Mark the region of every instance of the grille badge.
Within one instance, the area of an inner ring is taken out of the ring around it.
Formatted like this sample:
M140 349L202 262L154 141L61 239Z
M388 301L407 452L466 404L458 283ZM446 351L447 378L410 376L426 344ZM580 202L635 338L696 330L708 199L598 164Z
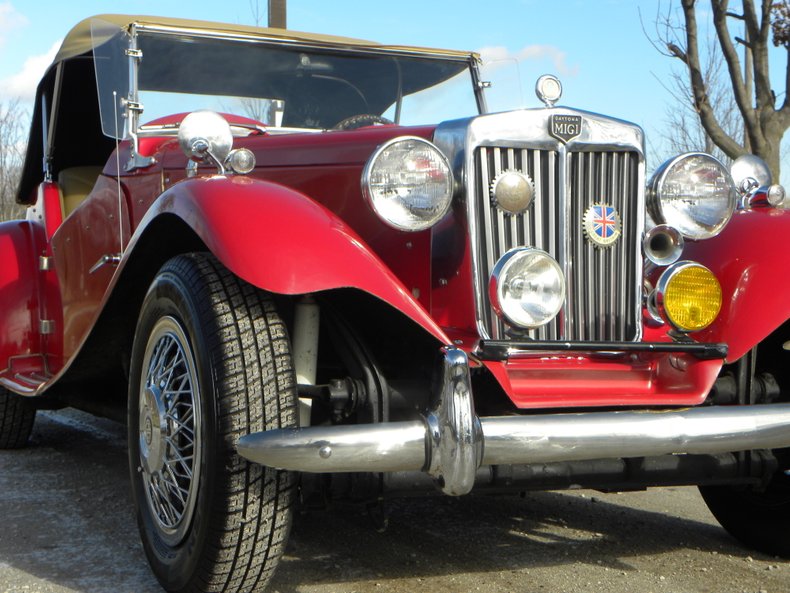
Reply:
M619 214L614 207L599 203L595 203L585 211L583 218L583 230L586 238L597 247L607 248L613 245L619 238L621 234L621 222Z
M549 120L548 131L550 135L564 143L566 143L580 135L582 130L582 117L578 115L564 115L556 114L550 116Z
M490 194L492 203L507 215L517 215L523 213L532 203L535 193L535 186L533 180L526 174L519 171L509 169L497 175L490 185Z

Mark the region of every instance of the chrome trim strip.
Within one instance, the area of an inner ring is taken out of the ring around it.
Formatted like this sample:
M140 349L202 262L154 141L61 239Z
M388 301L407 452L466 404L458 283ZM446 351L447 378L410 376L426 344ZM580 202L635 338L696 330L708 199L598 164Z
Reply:
M426 418L427 434L430 445L428 451L430 456L427 471L436 480L439 487L445 494L457 496L469 493L474 486L475 474L483 454L482 448L483 438L479 419L474 412L474 408L467 356L462 350L454 348L445 348L442 363L442 375L441 386L434 404L434 409Z
M327 39L327 41L300 39L253 33L247 34L240 32L221 31L189 27L180 27L157 24L135 22L132 26L141 32L168 35L188 35L194 37L256 43L271 43L279 45L288 45L307 48L326 49L342 52L366 53L443 59L455 61L472 63L476 58L476 54L472 52L466 52L428 48L391 46L375 44L359 43L348 43L344 45L342 37L336 40ZM222 27L218 22L217 26Z
M790 447L790 404L706 407L660 412L601 412L493 417L479 419L473 414L468 417L464 394L456 400L458 408L448 407L447 424L416 421L365 425L280 429L246 435L239 440L238 453L250 461L288 470L321 473L353 472L428 471L439 477L438 484L446 494L461 495L471 491L477 466L541 463L682 454L713 454ZM465 444L455 454L452 443L458 435ZM450 445L441 444L446 436ZM472 431L465 433L464 425Z
M547 415L543 416L485 418L481 420L485 438L482 465L516 464L680 454L714 454L765 448L769 449L787 447L790 443L790 404L773 404L768 405L707 407L665 412L615 412Z
M558 160L554 153L549 153L549 185L550 195L558 195L558 209L562 213L561 221L571 221L571 177L568 173L568 155L566 146L564 143L558 147ZM548 223L549 237L549 243L553 250L557 245L557 250L553 254L562 268L566 279L566 298L569 293L567 287L567 280L570 276L572 271L570 253L570 232L560 227L556 217L550 215ZM563 334L567 337L570 323L569 304L567 300L559 314ZM545 337L549 340L557 340L561 337L558 333L557 324L552 324L550 334ZM560 181L558 188L554 188L555 179L554 170L554 164L558 165L558 177ZM556 237L558 230L560 236Z
M422 470L426 464L426 424L422 421L417 421L343 426L317 426L271 430L251 434L241 437L237 444L237 453L250 461L274 467L315 473L364 471L359 468L376 468L375 471L393 471Z

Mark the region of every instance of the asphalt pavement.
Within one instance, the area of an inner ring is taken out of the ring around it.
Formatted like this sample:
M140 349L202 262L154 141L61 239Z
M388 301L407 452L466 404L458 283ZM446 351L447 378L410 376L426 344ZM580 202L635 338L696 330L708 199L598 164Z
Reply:
M636 493L606 494L588 491L534 493L524 497L421 498L396 501L387 506L388 528L380 533L380 524L364 508L342 505L329 511L303 513L296 517L288 551L268 591L283 593L413 592L644 593L790 593L790 562L744 550L718 526L694 488L668 488ZM135 526L128 487L124 426L73 411L40 412L30 448L17 451L0 451L0 593L161 593L160 588L148 569Z

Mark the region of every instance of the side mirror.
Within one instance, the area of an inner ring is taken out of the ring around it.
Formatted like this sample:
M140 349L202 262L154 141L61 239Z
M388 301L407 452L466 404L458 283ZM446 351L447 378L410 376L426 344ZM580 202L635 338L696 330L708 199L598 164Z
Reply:
M737 158L731 166L731 175L738 191L742 195L738 208L765 207L779 207L783 205L785 198L785 191L782 185L772 183L772 175L767 163L755 155L748 154Z
M755 188L772 186L772 174L766 162L756 155L748 154L738 157L732 164L730 170L732 177L736 187L741 194L747 193Z
M195 162L213 161L222 175L225 171L223 163L231 151L233 142L233 138L230 126L226 120L216 112L208 110L199 110L186 115L179 126L178 135L179 144L188 158Z

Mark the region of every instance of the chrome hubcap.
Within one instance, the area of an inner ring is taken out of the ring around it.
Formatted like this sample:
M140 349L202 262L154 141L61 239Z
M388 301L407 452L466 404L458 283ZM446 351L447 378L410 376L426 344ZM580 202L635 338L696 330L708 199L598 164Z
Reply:
M139 446L140 468L148 506L164 539L173 546L183 540L194 513L201 462L201 422L199 388L193 355L184 331L173 317L164 317L157 322L152 331L146 347L143 368L145 374L140 388L139 407Z

